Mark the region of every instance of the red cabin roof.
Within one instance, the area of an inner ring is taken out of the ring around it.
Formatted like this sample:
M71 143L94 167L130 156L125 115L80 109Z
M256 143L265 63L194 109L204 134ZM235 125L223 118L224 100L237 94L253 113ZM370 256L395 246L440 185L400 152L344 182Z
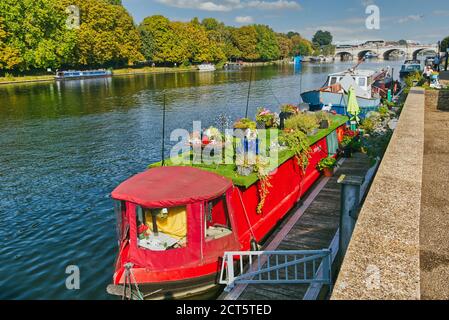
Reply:
M112 193L112 198L117 200L128 201L149 208L160 208L184 205L201 201L205 201L214 199L222 195L232 186L232 182L228 179L213 173L191 167L157 167L136 175L127 180L117 187Z

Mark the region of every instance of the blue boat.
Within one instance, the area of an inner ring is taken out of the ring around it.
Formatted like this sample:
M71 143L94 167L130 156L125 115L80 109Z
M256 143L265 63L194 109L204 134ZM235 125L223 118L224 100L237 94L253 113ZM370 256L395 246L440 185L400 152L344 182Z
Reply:
M304 102L309 103L311 111L316 111L321 110L325 107L328 107L332 110L339 114L343 115L347 115L347 109L348 95L345 93L340 93L324 92L318 90L314 91L310 91L306 92L301 95ZM364 118L367 113L371 111L377 111L381 102L381 98L364 98L358 96L357 99L360 109L360 113L359 117Z
M420 61L416 60L406 60L402 66L401 67L400 74L400 78L404 78L412 74L417 72L421 74L423 71L423 67Z
M364 118L367 113L371 111L377 111L381 103L381 99L385 94L385 83L391 80L389 69L378 72L371 70L357 70L354 68L346 71L332 74L329 75L325 85L319 89L305 92L301 94L303 101L309 104L311 112L323 109L329 109L334 111L339 114L347 115L347 105L349 88L353 87L356 93L357 99L360 109L360 113L359 117Z
M98 78L111 77L112 75L112 71L108 70L101 69L99 70L75 71L58 71L56 74L55 79L59 81L70 80L77 80L81 79Z

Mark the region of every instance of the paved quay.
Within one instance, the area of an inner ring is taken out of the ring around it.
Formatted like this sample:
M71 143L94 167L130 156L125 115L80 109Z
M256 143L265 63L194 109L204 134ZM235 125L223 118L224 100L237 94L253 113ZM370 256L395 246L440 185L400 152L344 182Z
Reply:
M449 203L448 199L449 181L449 91L428 91L426 94L424 140L424 156L422 190L422 202L420 226L420 239L421 299L449 299Z
M394 134L360 213L358 221L332 295L331 299L410 299L449 299L449 202L447 195L449 184L449 92L413 88L408 97Z

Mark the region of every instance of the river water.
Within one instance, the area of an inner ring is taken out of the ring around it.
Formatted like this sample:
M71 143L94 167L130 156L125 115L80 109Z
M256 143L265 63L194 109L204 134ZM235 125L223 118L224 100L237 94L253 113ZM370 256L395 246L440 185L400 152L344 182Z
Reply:
M244 116L249 86L250 68L237 71L218 71L214 73L186 73L147 75L55 83L20 84L0 86L0 299L109 299L104 289L111 280L117 247L115 219L109 194L121 182L130 176L144 170L149 163L159 161L161 157L161 122L164 93L167 101L167 133L176 128L191 129L193 120L201 120L204 126L214 125L218 115L222 114L234 119ZM248 114L253 117L258 107L264 106L278 112L281 103L299 103L300 91L317 88L325 82L328 73L344 70L350 63L303 65L301 72L296 72L291 65L253 68ZM80 290L67 290L65 283L67 277L66 268L71 265L80 267ZM387 64L399 69L400 62L367 62L362 68L380 68Z

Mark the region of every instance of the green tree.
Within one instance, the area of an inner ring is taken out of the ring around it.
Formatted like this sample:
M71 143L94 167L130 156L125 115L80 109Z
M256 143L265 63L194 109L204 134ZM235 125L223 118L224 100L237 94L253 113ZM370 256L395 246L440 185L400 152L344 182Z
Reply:
M312 42L317 44L320 46L324 46L332 44L333 38L330 32L328 31L326 31L318 30L315 34L312 40Z
M447 52L447 48L449 48L449 36L445 38L441 41L441 51L443 52Z
M330 45L323 46L321 49L321 53L326 56L330 56L335 55L336 48L335 46L330 44Z
M152 61L156 50L156 47L155 40L152 34L148 31L141 27L139 27L139 31L142 44L142 53L146 60L148 61Z
M59 2L51 0L25 0L21 1L13 0L2 0L0 3L0 17L2 17L2 38L0 58L0 64L2 68L10 70L24 71L32 69L58 68L70 61L75 43L75 34L72 30L68 30L66 26L66 20L65 7Z
M296 35L291 38L292 44L292 55L299 55L308 56L313 55L314 51L314 49L312 43L306 39L305 39L298 35Z
M224 28L224 24L220 22L214 18L206 18L202 20L201 25L204 26L207 31L219 31Z
M290 31L287 33L287 37L291 39L291 38L295 36L299 36L300 38L300 34L297 32Z
M407 45L407 41L402 39L403 40L399 40L398 43L399 45L403 46Z
M250 61L258 60L261 57L257 49L258 41L258 35L256 30L254 26L241 26L243 27L233 29L232 32L233 43L241 53L241 58L245 60Z
M74 52L75 56L73 63L74 65L97 66L115 66L128 65L145 59L141 52L141 42L140 35L135 26L132 18L123 6L115 5L103 0L61 0L66 6L75 5L80 8L81 18L81 23L80 28L76 31L77 39Z
M279 59L280 55L280 51L276 36L276 35L272 29L265 25L255 25L254 27L257 33L257 42L256 49L258 53L260 59L264 61L268 61L272 60Z

